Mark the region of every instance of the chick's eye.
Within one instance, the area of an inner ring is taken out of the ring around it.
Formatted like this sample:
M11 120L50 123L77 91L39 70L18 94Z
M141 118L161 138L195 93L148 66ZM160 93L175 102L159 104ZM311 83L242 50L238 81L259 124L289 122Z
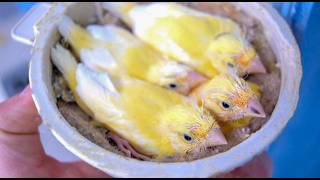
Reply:
M235 65L232 63L228 62L227 65L228 67L233 68L234 68Z
M222 100L221 105L224 109L230 109L231 105L229 103L223 101Z
M174 83L170 83L169 86L171 89L175 89L177 86L178 85Z
M184 134L184 139L189 142L192 141L192 137L187 134Z

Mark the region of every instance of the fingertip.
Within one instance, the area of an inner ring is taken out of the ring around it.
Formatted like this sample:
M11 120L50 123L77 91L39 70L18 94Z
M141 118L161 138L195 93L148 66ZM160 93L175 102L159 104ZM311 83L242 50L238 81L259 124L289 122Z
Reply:
M38 115L35 104L34 103L32 96L32 90L30 86L31 85L27 85L24 89L24 90L21 91L17 96L18 101L22 102L20 104L36 115Z
M32 92L31 89L30 85L28 85L20 92L19 96L24 97L30 96Z
M28 85L24 88L25 89L21 91L18 95L19 99L20 99L24 100L33 105L34 105L34 103L32 97L32 91L30 86Z

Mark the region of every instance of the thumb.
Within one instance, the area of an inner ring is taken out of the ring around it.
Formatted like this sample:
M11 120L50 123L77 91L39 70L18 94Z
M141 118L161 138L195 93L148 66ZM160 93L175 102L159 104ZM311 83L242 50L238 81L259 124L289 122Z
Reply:
M34 104L31 94L31 89L28 85L21 93L4 102L0 104L0 130L10 133L19 134L30 134L38 132L38 126L40 125L41 121Z

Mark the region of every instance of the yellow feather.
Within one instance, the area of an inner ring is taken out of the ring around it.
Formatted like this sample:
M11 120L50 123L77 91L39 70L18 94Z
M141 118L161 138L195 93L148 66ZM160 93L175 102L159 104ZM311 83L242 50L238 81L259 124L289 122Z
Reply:
M221 127L223 134L227 134L231 132L232 130L246 126L250 124L250 121L254 118L244 118L237 120L223 123L219 123ZM259 86L255 83L247 81L247 82L251 88L260 99L261 96L261 90Z
M160 87L141 81L128 80L130 81L121 84L118 88L120 96L114 108L121 109L122 115L115 119L106 119L105 117L108 113L107 109L103 116L96 116L97 120L105 124L111 129L122 137L128 140L138 151L143 153L143 154L152 156L157 159L160 159L166 156L173 155L185 155L186 151L195 148L197 144L190 144L184 141L183 136L184 133L192 134L190 127L200 127L197 129L205 135L213 126L216 128L218 127L215 122L211 117L207 116L198 108L182 96L172 91L166 90ZM206 136L198 136L199 141L205 142ZM117 121L121 120L125 122L119 124Z
M249 121L253 118L244 118L234 121L229 122L221 123L220 124L223 134L229 134L232 130L242 127L246 126L251 122Z
M226 134L231 132L232 130L249 125L251 120L254 118L244 118L234 121L224 123L220 123L221 128L223 133ZM262 94L260 93L262 92L260 86L257 84L253 82L247 81L247 82L250 87L254 92L257 97L260 98Z
M261 87L257 84L253 82L247 81L247 82L250 87L255 93L255 95L259 97L260 98L262 94L261 95L262 92Z
M207 141L208 132L213 128L219 128L214 119L204 110L185 97L177 93L152 84L147 82L128 78L115 80L113 81L121 81L116 88L107 73L98 72L91 69L82 64L77 65L76 61L69 51L58 45L59 48L53 48L52 53L53 61L69 83L71 89L89 109L92 113L91 116L97 121L103 124L104 126L130 142L133 147L142 154L151 156L158 160L166 157L175 155L184 156L186 152L205 145ZM192 142L187 142L184 138L185 133L196 140Z
M236 66L240 73L244 73L249 66L251 61L256 57L256 52L245 39L240 27L230 19L211 15L191 9L175 3L152 3L148 5L135 5L135 7L131 7L127 14L119 8L109 5L107 1L105 8L120 15L120 17L125 17L130 19L130 25L137 36L174 60L184 63L194 68L198 71L210 77L214 76L220 72L226 73L229 69L229 64Z
M208 77L212 77L216 74L219 69L215 69L211 64L210 57L205 53L204 53L216 35L222 32L229 32L229 27L225 25L221 26L216 19L214 22L211 18L201 18L190 16L182 16L177 18L171 17L166 17L157 19L153 27L147 30L143 37L140 36L143 40L149 43L162 52L174 58L195 68L200 72L207 75ZM219 29L221 32L215 30ZM166 34L165 36L161 34Z
M200 104L205 100L205 106L216 113L221 118L234 120L239 117L246 116L252 116L247 107L250 98L259 97L259 91L256 86L243 82L239 78L226 76L222 75L218 76L219 73L230 73L230 68L232 73L238 70L240 75L246 69L257 56L255 51L250 44L246 41L240 28L236 23L229 19L211 15L201 12L173 3L152 3L148 5L135 5L127 14L123 12L112 3L105 2L106 8L111 10L122 17L130 18L131 23L129 24L132 28L134 33L143 40L174 60L184 63L213 79L196 90L197 93L193 93ZM221 102L227 102L235 108L231 110L226 110L221 107ZM125 3L120 5L124 6Z
M127 76L131 76L139 79L148 81L168 88L170 84L175 84L178 86L186 86L190 89L193 88L193 84L197 84L188 79L188 74L194 71L185 65L170 61L163 56L157 51L134 36L122 28L112 25L103 26L93 25L87 27L88 31L76 24L68 17L64 17L59 25L59 30L62 35L70 44L82 62L94 70L107 72L112 76L117 78Z
M229 74L219 74L193 91L191 95L197 102L212 111L219 121L226 121L239 120L237 119L252 117L251 111L248 107L249 101L253 99L258 101L261 95L260 89L258 85L251 82L247 82L242 79L238 78L237 76L233 76ZM223 106L227 103L226 107Z

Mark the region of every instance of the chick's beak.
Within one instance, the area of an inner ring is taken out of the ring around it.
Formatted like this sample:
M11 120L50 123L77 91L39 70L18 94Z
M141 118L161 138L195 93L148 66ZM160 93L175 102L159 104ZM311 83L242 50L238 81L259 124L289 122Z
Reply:
M265 73L267 72L259 57L260 56L256 56L251 62L249 66L246 70L246 72L250 74L261 73Z
M208 147L209 146L225 145L227 144L227 140L225 138L223 134L219 128L213 128L209 131L208 135L207 142Z
M195 88L208 80L206 77L194 71L190 71L190 73L189 71L186 77L186 81L189 85L190 89L191 90Z
M263 107L262 106L259 100L255 98L251 98L248 102L248 108L249 114L253 117L259 117L263 118L266 117L266 114Z
M181 86L179 86L177 90L176 88L176 91L184 95L189 95L189 94L192 90L208 80L206 77L196 72L193 71L189 71L186 76L181 77L178 81L183 85Z

